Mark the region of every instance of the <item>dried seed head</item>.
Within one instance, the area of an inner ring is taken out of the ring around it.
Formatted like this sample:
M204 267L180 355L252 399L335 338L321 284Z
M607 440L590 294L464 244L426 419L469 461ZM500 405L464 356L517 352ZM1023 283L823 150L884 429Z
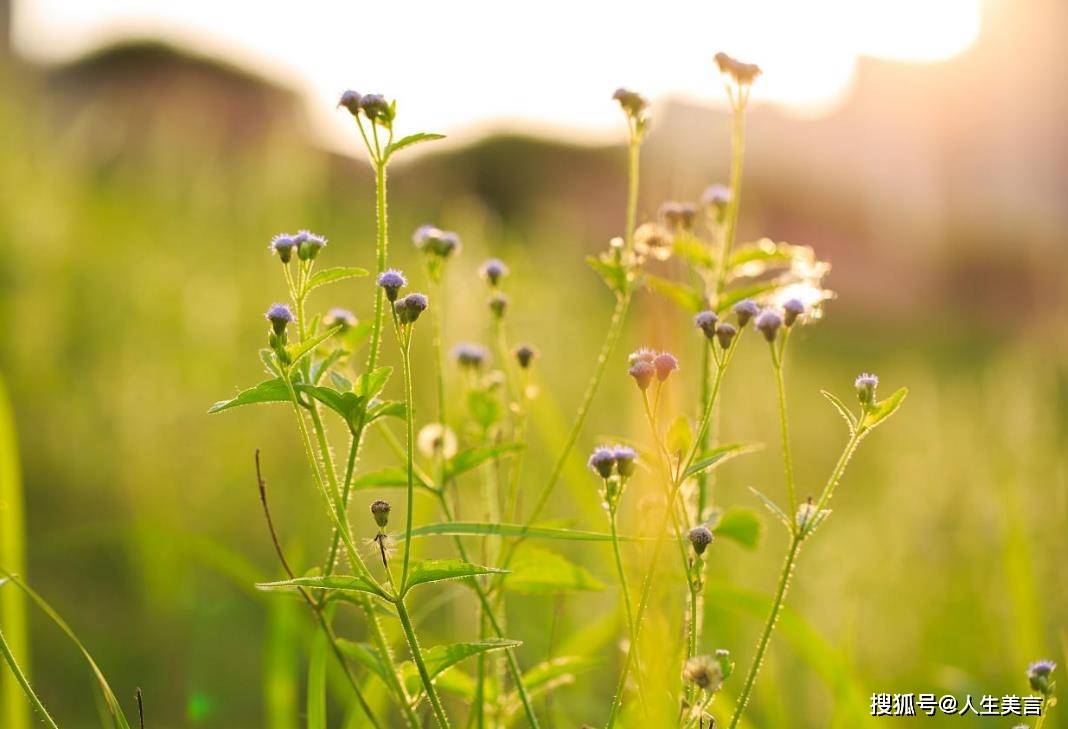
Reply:
M488 301L488 305L493 315L499 319L503 317L507 309L510 302L509 298L503 293L498 291L493 294Z
M744 63L737 60L722 52L718 52L715 57L715 61L721 73L731 78L734 82L740 86L746 86L751 85L762 72L758 65L752 64Z
M788 327L792 326L797 319L805 312L805 306L799 299L793 298L788 300L783 304L784 314L784 324Z
M635 450L627 446L616 445L612 450L617 470L622 479L629 478L635 471L637 454Z
M642 360L636 362L629 368L628 372L642 391L647 390L653 379L657 374L657 368L650 362Z
M693 320L696 327L700 329L704 334L706 338L711 339L715 335L718 318L714 311L708 310L704 310L695 315Z
M640 119L643 115L648 106L647 100L638 93L624 88L619 88L614 93L612 98L618 102L625 113L631 118Z
M427 308L429 303L427 297L420 293L412 293L401 298L394 302L394 308L401 324L409 324L414 323Z
M616 462L616 457L613 449L603 446L598 446L591 454L588 460L588 467L604 479L611 478Z
M281 336L285 331L288 324L293 321L294 317L289 305L277 303L271 306L265 314L265 318L270 322L273 330L276 335Z
M323 318L323 324L328 328L332 328L336 326L340 326L343 332L357 325L358 321L357 317L349 310L342 308L336 307L331 309Z
M533 361L539 354L536 348L528 344L520 344L512 351L520 367L524 369L529 368Z
M678 360L670 353L665 352L657 355L652 364L655 369L658 380L662 382L669 378L672 372L679 368Z
M479 267L479 273L491 286L495 287L499 284L500 280L508 274L509 270L505 263L497 258L489 258Z
M697 555L702 555L713 540L713 533L705 525L700 525L690 530L688 534L688 538L693 548Z
M399 290L407 285L407 280L403 273L396 269L388 269L379 275L377 281L378 286L384 289L388 300L392 302L396 301Z
M370 504L370 510L378 527L383 530L388 524L391 507L389 503L383 500L376 500Z
M750 320L758 315L760 310L756 302L751 299L743 299L735 304L732 308L737 318L738 324L740 328L744 328Z
M1050 660L1041 660L1030 664L1028 668L1028 678L1031 688L1047 697L1052 695L1055 683L1050 680L1050 676L1056 667L1056 663Z
M659 223L646 222L639 226L634 233L634 249L639 255L653 258L660 261L667 260L671 256L674 244L674 238L672 232Z
M720 184L713 184L706 188L702 195L701 200L702 204L715 214L720 215L726 211L730 201L730 190L727 186Z
M482 346L477 344L467 343L460 343L453 348L452 354L458 365L462 368L476 370L481 368L488 359L488 351Z
M721 347L726 350L730 347L733 340L737 333L737 329L732 325L726 322L720 322L715 329L715 334Z
M361 94L351 89L347 89L341 95L338 104L338 108L344 107L355 117L358 113L360 108Z
M772 342L775 340L777 333L783 322L782 317L778 312L772 309L763 309L757 316L755 320L755 326L763 335L768 342Z
M440 423L429 423L419 430L416 441L419 451L428 458L442 457L448 459L454 456L457 451L457 438L453 431Z
M876 375L867 373L863 373L855 379L855 387L859 401L865 408L870 407L874 404L876 391L879 381Z
M288 234L283 233L274 236L269 247L270 250L278 254L280 261L284 264L288 263L291 259L293 251L297 247L297 242Z
M382 94L368 94L361 97L360 102L360 107L367 119L387 127L392 123L394 115L392 106Z
M722 684L723 676L722 669L718 661L709 655L698 655L687 660L683 672L684 679L689 682L706 691L716 692Z

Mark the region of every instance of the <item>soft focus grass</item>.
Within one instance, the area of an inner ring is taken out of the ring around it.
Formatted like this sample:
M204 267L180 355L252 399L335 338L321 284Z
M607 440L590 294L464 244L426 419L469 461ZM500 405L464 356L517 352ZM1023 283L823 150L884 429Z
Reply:
M253 580L279 577L257 508L252 452L261 447L277 518L301 569L321 559L328 531L285 410L265 408L208 418L205 407L259 377L264 308L285 291L266 245L272 233L306 226L329 236L329 264L369 265L374 251L370 183L356 175L337 179L323 157L285 139L226 155L186 138L156 133L105 155L77 127L40 124L32 90L21 89L0 105L0 366L13 400L25 486L27 577L77 629L124 700L142 686L153 726L301 726L311 630L302 611L251 590ZM996 337L966 319L934 314L906 321L879 317L860 302L832 302L826 320L796 337L788 373L800 495L818 488L845 436L841 421L817 393L822 387L847 397L856 372L874 369L888 388L911 387L906 407L862 449L835 501L835 516L802 558L791 606L754 699L753 726L804 727L864 725L872 691L1023 694L1027 661L1046 656L1068 664L1058 645L1068 614L1068 508L1064 446L1068 433L1068 392L1061 329L1039 336L1002 330ZM419 279L407 232L430 219L462 233L466 248L449 270L447 342L485 337L482 293L470 295L478 262L492 251L512 267L510 335L542 349L529 484L538 484L585 381L608 317L611 300L581 255L605 241L553 214L553 200L521 220L496 218L468 189L424 190L401 169L392 214L395 261ZM572 651L605 659L551 699L552 727L603 721L615 674L617 618L603 609L615 597L579 594L512 599L509 623L525 664ZM638 401L623 371L624 352L644 343L678 352L686 375L695 375L698 343L686 318L652 296L643 295L575 458L547 514L585 528L603 528L595 482L583 470L582 455L600 433L643 438ZM751 554L725 542L712 549L706 648L729 647L746 666L781 555L783 535L769 522L761 549ZM76 652L36 615L31 621L33 681L63 727L93 727L91 685ZM727 378L721 431L728 440L776 442L773 379L764 348L749 342ZM720 504L757 507L746 486L782 494L777 447L723 468L716 489ZM418 606L428 643L455 637L454 624L469 630L470 605L466 598ZM368 317L371 281L336 286L318 306L345 305ZM613 585L609 551L582 547L568 554ZM695 384L679 379L671 406L692 408ZM623 513L624 530L639 530L636 488ZM416 364L416 387L430 404L433 382ZM384 464L387 454L373 438L364 465ZM417 335L416 357L430 364L428 330ZM1068 712L1057 710L1052 726L1068 726ZM668 629L653 620L652 636Z

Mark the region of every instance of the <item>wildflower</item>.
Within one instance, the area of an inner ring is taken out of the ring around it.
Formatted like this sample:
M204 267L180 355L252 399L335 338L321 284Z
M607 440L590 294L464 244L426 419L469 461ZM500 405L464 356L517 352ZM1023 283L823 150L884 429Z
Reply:
M479 275L487 281L491 287L496 287L502 278L508 275L509 270L506 264L498 258L490 258L483 262L479 269Z
M455 232L442 230L432 225L423 225L418 228L413 235L413 244L425 253L447 259L461 248L460 238Z
M757 316L755 320L755 326L764 336L769 343L774 341L778 330L782 325L783 321L781 315L776 311L772 309L763 309Z
M647 390L657 372L655 366L650 362L642 360L634 363L629 369L628 372L642 391Z
M1050 660L1041 660L1030 664L1028 668L1028 678L1031 688L1047 697L1052 695L1055 683L1049 680L1052 673L1056 667L1056 663Z
M376 523L380 529L384 529L388 524L391 507L389 503L380 499L371 503L370 510Z
M731 196L729 188L721 184L713 184L707 188L702 195L701 200L702 204L718 216L724 214L729 204Z
M488 304L491 311L496 318L503 318L509 304L509 298L504 294L500 292L495 292L490 298Z
M666 380L673 371L677 370L679 366L678 361L672 354L665 352L656 356L652 363L659 381L662 382Z
M706 338L711 339L715 334L716 326L718 319L717 315L712 310L704 310L695 315L693 320L696 327L700 329L704 334Z
M441 457L448 459L455 455L457 451L457 439L455 433L449 428L439 423L428 423L419 432L416 440L418 449L428 458Z
M280 336L284 334L287 326L294 318L292 311L288 305L280 303L276 303L271 306L265 314L265 318L270 322L273 330L276 335Z
M597 446L588 459L588 467L604 479L610 478L616 465L616 456L614 450L608 447L602 446Z
M270 250L278 254L280 260L283 264L287 264L291 259L292 253L297 243L290 235L282 233L274 236L269 247Z
M756 317L759 312L759 308L755 301L751 299L744 299L733 305L732 309L737 318L739 327L744 328L752 318Z
M411 293L399 299L394 302L394 309L401 324L409 324L414 323L427 308L429 303L427 297L420 293Z
M353 89L347 89L341 95L338 104L338 108L343 107L347 109L353 116L357 115L359 111L361 102L361 95Z
M644 347L635 351L628 356L628 360L629 364L633 365L639 362L646 362L652 364L658 353L654 350Z
M669 201L662 204L658 212L660 218L667 226L673 229L677 229L688 230L692 228L696 217L696 207L691 203L686 203Z
M317 256L320 250L327 244L327 240L322 236L310 232L306 230L302 230L297 233L294 239L298 246L298 257L302 260L314 260Z
M532 345L526 344L520 344L512 351L520 367L527 370L539 353Z
M732 325L726 322L721 322L716 327L715 334L722 349L728 349L737 333L737 329Z
M700 525L690 530L688 534L688 538L693 548L697 555L702 555L713 540L713 533L705 525Z
M612 98L618 102L625 113L630 117L634 119L641 119L648 106L648 102L643 96L636 92L623 88L619 88L614 93Z
M785 326L789 327L793 325L797 318L805 312L805 306L801 301L795 298L791 298L782 305L785 313L784 322Z
M634 234L634 249L639 255L651 257L657 260L663 261L670 258L674 244L673 234L666 228L658 223L647 222L639 226Z
M855 387L859 402L866 408L874 405L876 389L880 380L875 374L863 373L855 379Z
M737 60L722 52L715 54L715 61L721 73L731 78L734 82L740 86L746 86L751 85L762 72L760 68L755 64L744 63Z
M723 671L719 662L709 655L700 655L688 659L684 667L683 674L684 679L704 690L715 692L720 688L723 680Z
M452 355L461 368L477 370L481 368L488 358L488 353L486 349L480 345L468 343L462 343L455 346L452 351Z
M392 105L380 94L369 94L361 97L359 102L360 108L371 122L376 122L388 128L391 124L394 117L394 110Z
M340 325L342 332L354 326L358 323L357 317L349 310L342 308L336 307L331 309L323 318L324 325L329 329Z
M611 450L615 460L616 469L621 478L625 479L630 477L634 472L636 466L635 462L637 457L637 453L634 449L627 446L621 446L617 445Z
M388 300L392 302L396 301L399 290L407 285L407 280L401 271L394 269L388 269L379 275L377 281L378 286L384 289Z

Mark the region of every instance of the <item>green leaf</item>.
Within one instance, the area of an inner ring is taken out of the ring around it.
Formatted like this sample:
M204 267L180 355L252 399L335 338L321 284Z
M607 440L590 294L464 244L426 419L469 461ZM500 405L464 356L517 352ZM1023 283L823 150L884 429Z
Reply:
M378 395L384 388L392 374L393 368L388 366L377 368L368 373L365 373L359 376L353 386L353 391L356 395L363 396L369 399Z
M326 714L326 671L327 641L325 633L316 630L309 653L309 662L306 692L306 729L326 729L327 725Z
M591 542L600 542L611 541L611 535L604 533L569 529L492 523L460 522L431 523L412 529L412 537L435 536L492 536ZM628 537L620 535L619 541L636 541L653 538ZM406 477L401 473L403 483L398 485L406 485ZM398 541L403 541L404 535L397 535ZM378 484L385 486L395 484Z
M605 584L583 567L576 565L560 554L540 547L527 545L518 551L512 561L511 572L505 580L504 585L509 591L530 594L552 594L577 591L597 591L605 588Z
M647 287L659 293L675 303L686 312L694 314L706 308L706 301L704 296L697 290L691 286L646 273L645 278Z
M351 392L353 389L353 383L346 377L342 374L332 369L328 374L335 388L336 389L342 392Z
M489 460L502 455L520 450L525 446L521 443L507 443L490 446L475 447L462 451L447 462L446 467L446 481L476 468Z
M315 336L308 337L304 342L287 347L287 351L290 356L291 362L289 366L291 371L294 370L301 360L310 354L323 343L333 336L342 328L340 324L328 329L324 332Z
M600 274L610 289L617 293L621 294L625 293L627 286L627 277L626 272L622 266L609 258L607 261L604 257L587 256L586 261L591 267Z
M692 235L676 236L674 250L676 255L696 266L707 269L715 269L717 261L707 246L698 238Z
M851 434L855 431L857 426L857 418L849 409L841 399L826 390L820 390L821 394L825 397L846 421Z
M388 145L386 149L387 158L396 152L406 148L420 143L444 139L445 135L441 134L420 132L406 136Z
M376 488L407 487L407 471L402 468L386 468L376 471L365 473L355 478L352 483L353 488L358 490Z
M507 639L491 639L477 642L459 643L443 645L437 645L423 651L423 658L429 674L433 678L454 665L466 659L476 655L519 647L523 641Z
M308 282L307 289L309 291L324 285L338 281L356 277L368 276L368 270L358 267L333 267L320 270L313 274Z
M902 387L895 392L889 397L876 403L872 409L866 412L861 422L861 427L867 429L871 429L880 424L896 412L907 395L908 391L907 387Z
M208 413L215 413L235 407L251 404L275 402L286 402L290 400L289 390L282 378L276 378L261 383L249 389L243 391L231 399L217 402L209 408Z
M407 409L405 403L401 401L376 401L367 411L367 422L370 423L380 418L387 417L405 418Z
M497 399L492 393L482 390L473 390L468 393L467 402L469 412L476 423L483 429L487 429L500 419L502 411L500 404Z
M793 531L793 522L777 504L758 490L752 487L748 487L763 503L789 530Z
M716 535L730 540L749 550L754 550L758 546L763 527L761 520L753 510L745 508L730 508L721 513L711 528Z
M679 415L672 423L667 432L666 437L666 446L668 451L672 456L681 457L681 455L689 452L693 439L693 433L688 419L683 415Z
M257 583L256 588L263 591L294 591L299 587L310 589L335 590L350 592L362 592L380 596L381 594L378 588L360 576L333 575L329 576L311 576L264 583Z
M508 570L482 566L457 559L447 559L443 560L426 560L414 563L411 567L409 575L408 590L418 585L444 581L459 580L480 575L508 573Z
M329 372L332 378L339 377L347 383L347 379L343 376L330 368L349 352L341 348L338 348L331 351L325 358L313 363L311 374L311 380L313 384L318 384L321 380L324 373ZM351 390L351 385L339 388L344 391Z
M363 400L350 392L341 392L327 387L308 385L299 385L299 390L306 393L340 415L352 427L362 413Z
M721 446L711 450L696 458L685 471L684 478L690 478L703 472L713 469L722 463L744 454L758 450L762 447L757 444L749 444L738 443Z

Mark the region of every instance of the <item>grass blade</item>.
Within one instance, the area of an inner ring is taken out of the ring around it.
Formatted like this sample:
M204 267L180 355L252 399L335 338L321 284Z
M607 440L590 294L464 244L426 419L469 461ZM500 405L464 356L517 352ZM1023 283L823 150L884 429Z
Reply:
M59 729L54 721L30 685L28 680L15 658L5 638L2 630L0 630L0 651L8 665L16 684L21 690L42 719L45 724L53 729ZM5 705L9 709L14 708L9 704L17 704L22 707L26 706L19 696L8 696L5 692ZM18 719L22 724L4 725L16 729L23 726L28 726L28 716L24 719ZM10 716L15 713L9 714L6 709L4 713Z

